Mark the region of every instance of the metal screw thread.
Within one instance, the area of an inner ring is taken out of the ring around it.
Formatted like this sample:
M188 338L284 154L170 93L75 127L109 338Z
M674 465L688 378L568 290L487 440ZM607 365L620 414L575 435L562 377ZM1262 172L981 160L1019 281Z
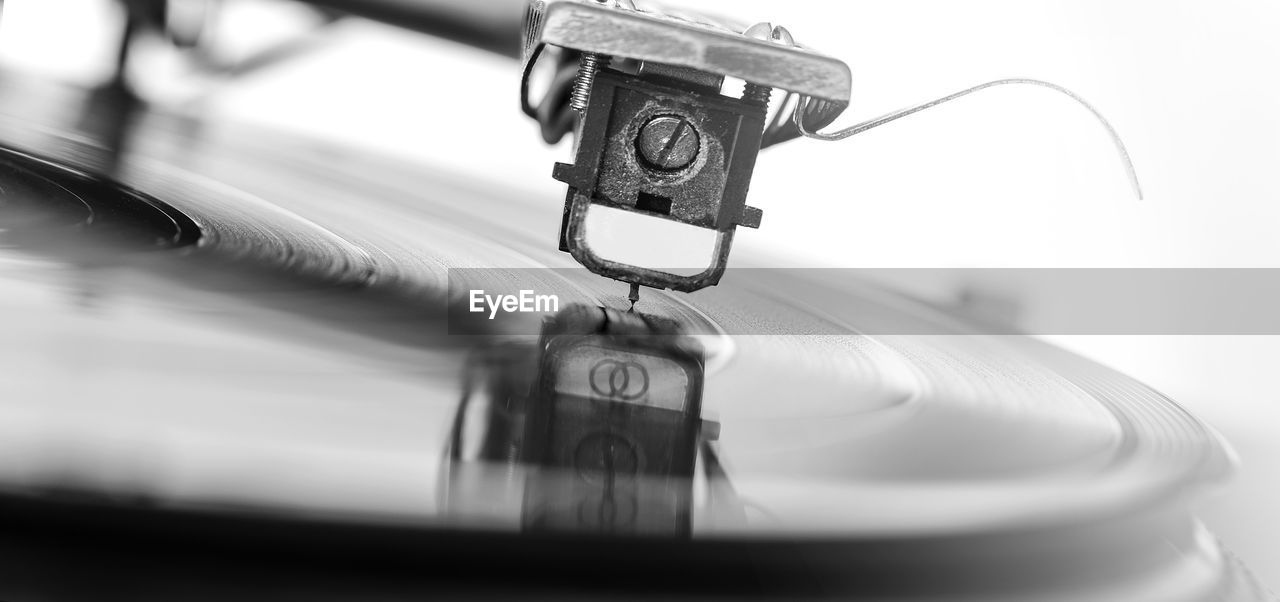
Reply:
M773 90L771 87L751 83L747 82L744 88L742 100L763 106L767 110L770 103Z
M570 105L572 109L580 113L584 113L589 105L591 91L597 74L605 62L605 57L595 53L583 53L578 74L571 94Z

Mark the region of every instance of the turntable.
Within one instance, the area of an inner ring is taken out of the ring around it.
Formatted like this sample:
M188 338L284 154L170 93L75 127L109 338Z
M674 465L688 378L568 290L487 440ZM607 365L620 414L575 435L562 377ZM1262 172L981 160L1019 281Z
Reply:
M767 267L767 260L740 250L727 270L733 229L761 222L746 197L755 150L830 127L849 99L845 64L800 46L785 27L756 28L626 1L474 2L312 1L325 23L361 15L477 45L523 61L529 74L547 60L554 84L529 109L547 140L575 134L574 163L555 168L568 199L515 200L506 188L422 165L202 116L198 110L144 101L125 77L89 90L6 71L0 78L0 502L0 599L175 599L668 598L1087 600L1267 600L1271 596L1193 514L1193 502L1230 477L1234 457L1216 433L1165 396L1119 373L1029 336L1010 334L871 282ZM578 229L593 206L709 229L721 238L711 266L682 274L598 258ZM184 29L178 2L128 2L126 39L157 30L191 49L213 43ZM746 100L718 93L725 77L743 79ZM793 93L770 114L765 86ZM632 45L632 36L670 36L667 44ZM644 128L662 128L657 146L645 146Z

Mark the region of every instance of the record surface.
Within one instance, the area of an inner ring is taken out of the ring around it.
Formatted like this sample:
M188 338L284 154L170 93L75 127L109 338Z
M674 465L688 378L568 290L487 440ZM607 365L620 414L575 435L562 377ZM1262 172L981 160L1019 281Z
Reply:
M0 291L0 485L18 505L43 500L192 516L237 516L274 525L378 526L396 537L455 538L497 549L543 554L521 531L518 507L457 514L447 483L458 472L447 457L476 348L494 345L448 334L449 269L476 268L498 281L503 270L575 267L551 245L560 217L556 199L522 199L517 184L467 181L429 168L176 114L130 107L112 92L95 94L9 77L0 86ZM789 558L815 572L848 576L833 589L921 598L959 591L973 597L1027 599L1031 591L1067 599L1253 599L1256 593L1189 512L1196 495L1230 474L1231 456L1213 432L1165 397L1115 372L1027 337L990 336L932 307L863 282L813 282L786 271L756 271L694 296L647 291L641 310L691 327L706 351L702 415L719 424L717 477L695 478L686 536L641 535L639 547L619 552L616 538L587 534L568 556L655 553L642 566L661 572L677 561L703 567L709 556L754 549L755 567ZM569 304L625 308L625 286L604 279L564 277L550 271L540 284ZM856 333L867 319L929 325L932 335L792 335L832 324ZM736 265L752 265L749 249L739 249Z

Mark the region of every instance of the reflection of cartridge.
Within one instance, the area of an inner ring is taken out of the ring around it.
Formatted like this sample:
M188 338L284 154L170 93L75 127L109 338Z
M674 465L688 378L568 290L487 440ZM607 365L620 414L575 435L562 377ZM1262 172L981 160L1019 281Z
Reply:
M526 487L524 523L530 529L588 529L608 532L687 533L690 521L688 513L700 427L702 362L699 354L670 344L671 337L638 337L558 335L544 338L537 403L531 405L526 434L526 462L539 466L549 478L533 479Z
M591 308L570 308L547 323L538 345L511 344L482 351L469 371L467 392L454 427L444 485L444 506L451 515L489 525L535 531L572 531L613 534L687 535L690 531L695 465L703 439L701 413L703 362L701 349L689 338L673 334L674 329L632 316Z

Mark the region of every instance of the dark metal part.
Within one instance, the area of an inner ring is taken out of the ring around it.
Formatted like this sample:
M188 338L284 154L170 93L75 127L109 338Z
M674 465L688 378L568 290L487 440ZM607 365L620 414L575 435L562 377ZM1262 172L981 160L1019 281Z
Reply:
M660 64L649 62L642 62L636 71L637 75L647 80L683 88L697 89L711 93L719 93L724 85L725 76L678 66Z
M577 134L574 165L558 164L553 176L569 185L559 246L594 273L639 286L690 292L716 285L724 273L737 226L759 227L763 213L745 203L759 149L801 136L798 125L787 119L767 119L774 88L814 100L805 123L821 127L832 122L849 103L852 76L846 64L799 46L786 28L762 22L750 27L714 17L621 0L531 0L526 11L521 99L525 113L539 120L546 141L557 141L572 128ZM698 275L684 276L609 260L596 254L586 240L585 221L593 206L624 210L717 232L711 264ZM529 86L535 67L543 55L556 62L556 75L538 105ZM722 93L729 76L747 82L739 98ZM566 70L575 65L571 61L581 61L569 92L556 87L567 85ZM790 106L785 100L779 114Z
M579 71L573 87L570 101L570 105L572 109L580 113L585 112L590 102L590 96L596 75L601 68L608 63L607 58L594 53L585 53L581 55Z
M759 227L762 212L745 204L766 118L766 109L756 104L706 91L675 87L611 70L603 70L596 77L590 104L580 124L575 165L558 164L553 175L569 186L560 246L592 272L634 284L689 293L718 283L725 269L736 226ZM712 264L697 276L683 276L614 262L598 256L586 241L585 220L591 205L636 212L718 232L716 250Z
M636 304L640 301L640 284L631 283L628 298L631 305L630 311L634 312Z
M765 115L762 108L733 98L694 92L657 84L606 69L598 75L591 105L582 121L575 165L558 164L553 175L597 204L635 212L653 214L698 227L723 230L739 226L758 227L760 212L746 206L746 198L758 151ZM676 116L683 119L696 133L700 147L696 161L688 169L674 174L657 172L638 161L636 143L642 127L657 116ZM669 206L657 207L659 198L669 202Z
M655 169L665 171L677 171L690 166L697 159L700 146L700 139L696 131L686 118L679 116L664 115L652 118L642 129L636 145L642 160L649 166Z
M758 84L747 83L744 88L743 100L749 102L768 108L773 91L772 87L757 85Z

